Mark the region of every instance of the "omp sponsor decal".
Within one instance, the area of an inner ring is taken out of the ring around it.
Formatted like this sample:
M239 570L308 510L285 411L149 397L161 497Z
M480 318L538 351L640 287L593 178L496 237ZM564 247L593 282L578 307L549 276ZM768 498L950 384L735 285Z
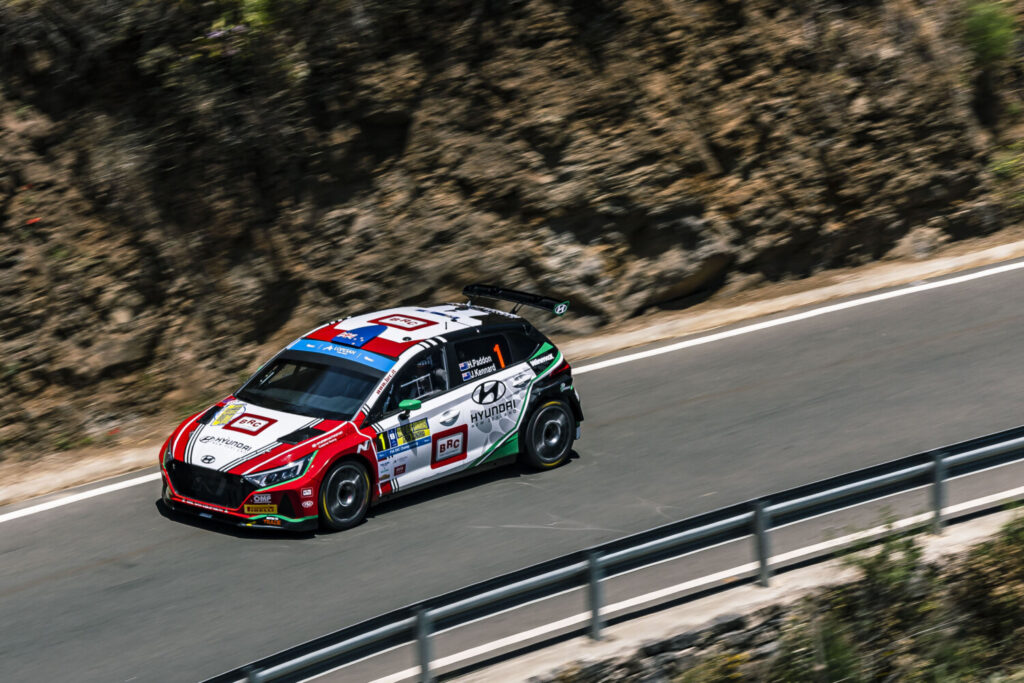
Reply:
M251 451L252 447L239 441L224 437L210 435L206 435L198 439L199 443L212 444L244 451Z
M309 339L300 339L287 346L288 350L294 350L326 354L342 358L368 366L384 372L391 370L395 364L394 360L375 354L344 345Z
M480 422L487 420L491 420L515 413L519 402L514 398L478 411L471 412L471 422L475 425Z
M258 493L252 495L252 503L257 504L263 504L270 503L272 498L272 494L266 493Z
M218 412L210 423L211 426L221 426L227 423L245 411L245 404L240 402L233 402L226 405Z
M503 382L496 380L491 380L483 382L475 388L472 394L472 398L474 402L480 405L488 405L496 402L504 396L506 392L506 388Z
M460 425L454 428L435 434L432 443L431 468L435 469L465 459L467 455L468 431L468 425Z
M244 513L249 514L276 514L278 510L278 505L247 505L244 506Z
M423 419L412 423L404 424L381 433L377 436L378 446L377 460L382 461L428 443L430 439L430 432L428 420Z
M258 435L267 428L276 423L276 419L261 416L248 413L236 417L227 424L223 426L223 429L238 432L252 436Z
M404 314L391 314L377 319L371 320L368 322L408 331L416 330L437 324L436 322Z

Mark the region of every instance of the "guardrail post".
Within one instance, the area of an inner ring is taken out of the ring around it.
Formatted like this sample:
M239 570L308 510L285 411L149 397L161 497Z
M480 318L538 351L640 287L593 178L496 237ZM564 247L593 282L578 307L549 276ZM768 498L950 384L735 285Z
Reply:
M602 571L599 552L593 551L588 554L588 605L591 613L589 638L600 641L602 625L600 612L603 601L601 579L602 581Z
M754 505L754 530L755 550L759 566L759 585L766 587L770 585L771 571L769 560L771 554L769 533L771 525L770 513L764 500L757 500Z
M944 523L942 511L946 503L946 482L947 466L944 458L945 454L940 451L933 453L933 463L932 472L933 476L932 493L932 505L933 509L932 532L936 534L942 534Z
M430 611L420 606L416 613L416 622L415 626L420 673L420 682L425 683L432 683L434 679L431 672L432 649L431 644L432 622Z

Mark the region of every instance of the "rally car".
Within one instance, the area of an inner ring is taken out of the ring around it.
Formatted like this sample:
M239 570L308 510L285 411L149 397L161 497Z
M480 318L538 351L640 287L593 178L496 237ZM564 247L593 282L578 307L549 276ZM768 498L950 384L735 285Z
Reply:
M470 302L429 307L402 307L336 320L311 330L274 356L231 396L185 420L169 437L160 451L164 503L171 508L249 527L344 530L360 523L374 503L457 475L517 460L539 469L555 468L567 459L584 419L568 361L546 337L515 312L524 304L563 315L569 302L487 285L472 285L463 289ZM478 305L480 297L515 302L512 313Z

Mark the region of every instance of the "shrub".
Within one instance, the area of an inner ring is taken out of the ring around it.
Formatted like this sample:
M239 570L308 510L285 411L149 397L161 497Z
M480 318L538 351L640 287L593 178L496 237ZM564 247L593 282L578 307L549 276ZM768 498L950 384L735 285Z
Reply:
M965 24L965 38L974 56L975 62L980 68L987 68L1005 59L1010 53L1015 41L1015 18L1003 2L974 2L968 6Z

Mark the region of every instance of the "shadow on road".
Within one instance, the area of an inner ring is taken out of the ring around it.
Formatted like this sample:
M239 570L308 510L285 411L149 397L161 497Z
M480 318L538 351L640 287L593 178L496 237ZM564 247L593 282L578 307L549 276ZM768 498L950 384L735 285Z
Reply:
M370 509L365 523L371 524L374 517L439 498L456 495L460 492L508 479L527 478L546 473L515 464L496 467L482 472L475 472L385 501ZM196 528L238 538L258 540L279 540L283 538L310 539L319 533L329 535L342 532L323 531L317 532L300 532L284 529L236 527L228 523L191 514L172 510L160 499L156 499L155 505L160 515L169 520ZM568 467L581 456L573 449L569 458L561 467Z

